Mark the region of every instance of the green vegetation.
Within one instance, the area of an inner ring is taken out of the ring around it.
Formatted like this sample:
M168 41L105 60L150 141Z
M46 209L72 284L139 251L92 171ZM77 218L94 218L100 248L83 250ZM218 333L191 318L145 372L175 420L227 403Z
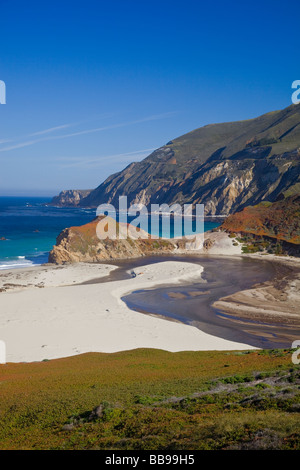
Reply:
M157 450L184 449L244 449L253 448L300 449L300 415L300 368L291 364L291 350L218 352L192 352L170 353L159 350L142 349L113 354L86 354L69 358L29 364L10 364L0 367L1 400L0 405L0 449L153 449Z
M271 240L267 240L261 237L256 237L248 233L247 235L236 237L236 242L233 243L234 246L237 246L238 244L242 244L242 253L253 253L262 252L275 253L275 244L281 246L280 242L275 243Z

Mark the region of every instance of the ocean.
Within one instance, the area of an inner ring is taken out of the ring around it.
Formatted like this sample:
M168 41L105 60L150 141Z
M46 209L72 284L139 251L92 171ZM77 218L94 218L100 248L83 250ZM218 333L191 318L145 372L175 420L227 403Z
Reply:
M50 198L22 197L0 197L0 270L6 269L27 267L40 264L47 262L49 252L55 244L56 238L63 229L67 227L82 225L91 221L96 215L96 209L70 208L60 208L44 205L50 202ZM218 226L217 222L205 221L204 231L206 231Z
M47 262L49 253L56 241L56 237L64 228L76 225L82 225L92 220L95 216L95 210L91 210L72 208L58 208L43 205L51 200L48 198L0 197L0 239L5 237L5 240L0 240L0 269L24 267Z

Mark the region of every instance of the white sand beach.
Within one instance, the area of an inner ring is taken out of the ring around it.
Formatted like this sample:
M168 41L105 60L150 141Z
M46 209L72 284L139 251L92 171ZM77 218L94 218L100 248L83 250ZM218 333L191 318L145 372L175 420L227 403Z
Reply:
M202 268L196 264L184 262L167 261L135 268L136 277L124 280L82 285L77 285L81 282L106 276L115 266L100 264L96 265L80 264L68 266L44 266L1 273L0 287L6 284L20 284L5 287L9 290L0 292L0 339L6 343L7 353L7 362L27 362L64 357L89 352L113 352L138 348L156 348L171 351L196 350L234 350L253 349L249 345L233 342L204 333L195 327L130 310L121 299L123 295L136 289L150 288L165 283L177 283L184 280L195 280L201 277Z
M79 263L77 264L69 264L62 266L49 265L35 266L21 269L3 270L0 274L0 290L11 291L18 291L26 289L50 287L61 287L71 285L76 285L94 279L101 278L110 274L117 266L105 264Z

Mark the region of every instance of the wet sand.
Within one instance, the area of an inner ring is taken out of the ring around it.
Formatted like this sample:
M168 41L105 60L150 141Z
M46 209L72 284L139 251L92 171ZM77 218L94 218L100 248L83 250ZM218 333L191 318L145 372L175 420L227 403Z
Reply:
M189 324L195 326L206 333L232 341L242 342L260 348L283 348L290 347L293 341L300 338L300 317L296 314L291 322L291 316L281 308L282 312L274 318L266 315L263 307L260 308L261 298L257 298L257 293L261 289L269 288L274 290L274 283L277 288L278 295L288 297L284 293L284 286L291 284L299 271L299 267L272 260L257 259L248 257L223 258L210 256L184 257L184 260L201 264L205 268L202 277L205 282L182 285L175 287L166 285L150 290L137 290L122 298L129 308L143 313L147 312ZM248 292L247 298L242 308L233 308L240 304L240 295ZM265 295L265 302L273 302L270 308L273 307L274 300ZM286 309L295 307L290 302L296 302L288 299ZM253 314L253 304L257 308Z

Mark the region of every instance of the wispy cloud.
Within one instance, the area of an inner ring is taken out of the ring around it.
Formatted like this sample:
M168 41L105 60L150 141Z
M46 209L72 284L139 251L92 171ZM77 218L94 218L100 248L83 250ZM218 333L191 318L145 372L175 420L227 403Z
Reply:
M14 144L10 146L5 147L0 149L0 152L8 151L21 148L32 145L42 140L43 139L38 139L40 140L34 140L21 143L18 144Z
M128 126L145 122L158 120L163 119L174 116L177 112L166 112L168 113L164 113L156 115L149 116L138 120L124 122L106 126L76 132L69 134L62 135L57 137L58 139L61 138L71 137L81 135L109 130Z
M47 134L50 133L61 130L67 128L68 128L75 124L65 124L63 125L54 127L44 130L30 134L29 133L29 137L30 137Z
M71 133L51 136L45 136L47 134L67 128L68 128L76 124L67 124L32 133L27 137L40 136L45 135L41 138L40 138L13 144L2 148L0 148L0 152L10 151L16 149L18 149L36 144L41 142L48 141L57 140L79 136L93 133L102 132L108 130L134 125L146 122L159 120L168 118L173 116L177 113L174 111L149 116L136 120L113 124L96 128L88 129Z
M86 123L89 122L101 119L107 119L112 117L115 116L115 113L106 113L95 116L91 119L82 120L78 122L74 122L57 126L33 133L28 135L27 137L31 137L36 136L48 134L53 132L72 127L81 125Z
M121 153L122 154L107 155L88 157L61 157L54 159L57 161L66 162L61 165L62 168L81 167L87 167L89 168L94 167L98 167L102 166L105 161L116 163L124 163L131 161L131 157L139 158L143 158L157 148L149 148L131 152Z

